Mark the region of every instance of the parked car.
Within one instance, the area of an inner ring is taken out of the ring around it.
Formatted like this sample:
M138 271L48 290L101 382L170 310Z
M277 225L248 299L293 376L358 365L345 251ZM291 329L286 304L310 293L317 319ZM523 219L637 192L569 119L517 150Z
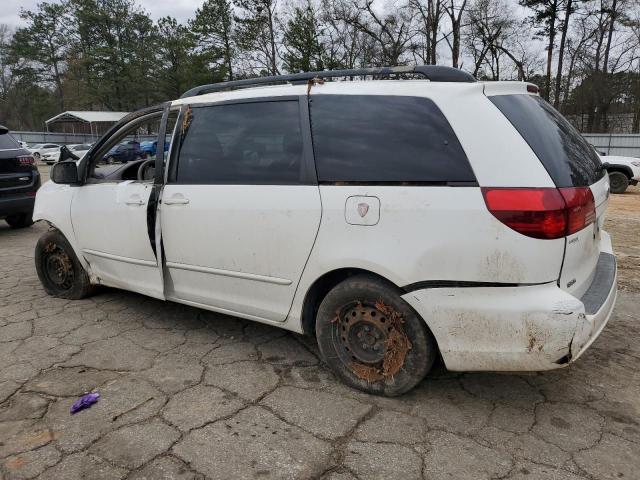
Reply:
M103 162L110 164L116 162L120 162L124 163L143 158L143 153L140 147L140 143L133 141L129 141L116 145L103 155Z
M617 194L625 192L629 185L637 185L640 180L640 158L617 156L601 156L601 160L607 171L608 172L611 192Z
M10 134L6 127L0 125L0 219L4 219L12 228L21 228L30 226L33 222L32 217L36 192L40 186L41 180L33 157L30 152L21 146Z
M56 162L59 155L60 149L60 145L56 144L48 143L50 144L37 144L31 149L31 153L35 160L38 161L42 160L43 161L50 165Z
M48 294L71 299L84 298L99 283L316 336L322 358L345 383L371 393L398 396L423 380L438 355L452 371L529 371L558 369L576 361L600 334L612 313L616 297L616 264L609 235L602 229L610 185L598 156L577 131L538 94L535 85L519 82L479 82L461 71L446 67L429 66L308 73L202 86L185 93L181 99L126 116L80 163L64 162L54 165L51 181L38 192L34 217L55 227L39 239L34 256L39 277ZM161 117L176 125L167 157L96 168L105 154L144 123ZM398 74L424 75L430 80L316 81L333 77ZM52 257L73 265L61 277ZM288 83L265 88L261 84Z
M140 143L140 148L143 154L143 158L152 157L156 155L157 145L157 140L152 141L145 141ZM169 143L165 141L164 148L165 153L168 151Z
M68 147L70 151L81 159L90 149L92 146L92 144L88 144L87 143L83 144L77 144L69 145Z

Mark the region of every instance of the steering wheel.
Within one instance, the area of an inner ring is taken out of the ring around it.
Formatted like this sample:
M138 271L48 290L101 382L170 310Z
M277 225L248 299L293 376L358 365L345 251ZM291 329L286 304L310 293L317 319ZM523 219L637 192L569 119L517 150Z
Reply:
M137 180L141 181L154 179L152 178L154 177L148 178L146 177L151 169L150 167L155 167L155 159L148 159L141 163L138 168L137 175Z

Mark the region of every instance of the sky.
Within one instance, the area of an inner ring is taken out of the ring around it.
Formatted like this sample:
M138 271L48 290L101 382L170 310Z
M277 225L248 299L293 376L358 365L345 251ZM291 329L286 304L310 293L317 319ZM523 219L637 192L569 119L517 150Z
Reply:
M148 12L154 20L165 16L170 15L182 21L192 17L195 11L203 2L203 0L139 0L136 2ZM32 10L43 0L0 0L0 24L7 24L14 28L24 25L19 16L21 8Z

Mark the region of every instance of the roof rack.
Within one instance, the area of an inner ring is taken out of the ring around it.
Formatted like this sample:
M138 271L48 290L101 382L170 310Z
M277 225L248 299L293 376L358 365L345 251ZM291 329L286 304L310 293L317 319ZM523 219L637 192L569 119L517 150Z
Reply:
M253 87L252 86L286 83L302 83L317 78L321 79L341 77L374 76L386 76L408 74L414 74L421 75L432 82L473 82L477 81L472 75L452 67L431 65L415 66L377 67L370 68L335 70L320 71L244 79L197 86L187 91L179 98L190 97L212 92L226 90Z

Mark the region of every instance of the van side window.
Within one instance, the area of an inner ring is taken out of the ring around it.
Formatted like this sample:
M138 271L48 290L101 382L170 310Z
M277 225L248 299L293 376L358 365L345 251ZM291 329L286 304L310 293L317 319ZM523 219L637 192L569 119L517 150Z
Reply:
M182 144L178 161L176 182L182 184L303 184L303 145L298 100L231 104L215 106L192 106L189 122L183 122Z
M382 183L405 182L445 183L450 182L475 182L475 177L464 152L450 125L438 107L429 99L420 97L365 95L320 95L313 96L310 105L312 130L318 178L319 182L371 182Z

